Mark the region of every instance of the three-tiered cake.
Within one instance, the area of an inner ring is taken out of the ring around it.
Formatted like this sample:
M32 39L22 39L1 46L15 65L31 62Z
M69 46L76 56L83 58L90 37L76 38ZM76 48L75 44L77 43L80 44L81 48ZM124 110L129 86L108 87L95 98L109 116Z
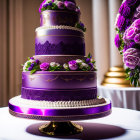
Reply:
M95 63L90 54L86 58L85 53L85 46L84 33L86 29L83 23L80 22L80 9L76 5L75 0L58 0L46 0L40 5L41 19L41 26L36 29L35 56L29 58L29 60L25 63L23 67L22 80L22 89L21 96L16 97L10 100L9 105L11 113L12 115L13 113L44 116L60 116L83 115L94 114L111 110L111 102L103 98L97 98L97 81ZM83 108L89 109L85 112ZM76 109L81 109L79 112L75 110ZM65 109L69 109L66 111L71 111L66 113Z

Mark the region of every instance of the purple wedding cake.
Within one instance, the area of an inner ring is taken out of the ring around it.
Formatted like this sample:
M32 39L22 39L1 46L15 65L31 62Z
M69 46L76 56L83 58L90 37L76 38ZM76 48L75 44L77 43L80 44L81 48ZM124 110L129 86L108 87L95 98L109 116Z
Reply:
M92 58L90 54L86 57L85 54L85 46L84 33L86 29L84 25L80 20L80 8L76 5L75 0L45 0L41 5L39 10L41 14L40 17L40 27L36 28L35 49L35 54L33 57L29 57L27 62L23 65L22 80L21 96L16 97L10 100L9 106L12 111L14 106L11 105L21 106L33 108L58 109L71 108L82 108L90 106L103 105L109 104L108 108L102 111L110 110L111 106L110 102L103 98L97 96L97 78L96 73L95 62ZM14 110L20 110L15 108L15 106L14 107ZM22 113L23 110L18 112Z

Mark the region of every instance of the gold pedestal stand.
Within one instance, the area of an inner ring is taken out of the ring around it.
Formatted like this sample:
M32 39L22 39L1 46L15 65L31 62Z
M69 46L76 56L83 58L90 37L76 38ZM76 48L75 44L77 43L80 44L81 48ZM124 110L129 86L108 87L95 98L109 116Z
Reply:
M105 77L102 83L103 86L114 87L131 87L130 82L131 81L126 80L126 78L125 71L123 67L112 67L111 69L110 67L109 73L108 71L105 75Z
M46 134L50 136L64 136L68 135L67 136L81 133L83 131L83 127L82 127L79 125L75 124L71 122L50 122L50 124L47 124L40 127L39 130L40 132Z

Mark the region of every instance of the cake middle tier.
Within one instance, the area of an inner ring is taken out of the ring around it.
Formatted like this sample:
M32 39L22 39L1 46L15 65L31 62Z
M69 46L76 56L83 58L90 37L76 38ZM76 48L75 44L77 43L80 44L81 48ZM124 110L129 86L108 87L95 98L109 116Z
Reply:
M73 27L67 26L52 26L48 27L44 26L36 29L36 33L35 48L35 55L83 55L84 57L85 53L85 46L84 33L79 29Z
M96 72L82 72L78 71L68 72L64 71L58 72L39 71L34 74L31 75L30 72L23 72L22 75L22 92L21 97L25 99L34 100L57 101L78 101L96 99L97 97L97 95Z

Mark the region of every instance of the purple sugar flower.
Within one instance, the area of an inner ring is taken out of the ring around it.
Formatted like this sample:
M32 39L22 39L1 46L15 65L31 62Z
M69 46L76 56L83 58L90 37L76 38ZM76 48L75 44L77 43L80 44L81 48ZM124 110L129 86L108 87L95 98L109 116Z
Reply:
M90 62L90 58L87 58L86 61L86 63L89 63Z
M28 69L29 71L33 70L33 67L29 67Z
M86 26L81 22L80 21L80 26L83 28Z
M114 41L117 48L119 48L121 44L121 40L120 39L119 34L116 34L115 40Z
M52 6L52 2L51 2L47 5Z
M69 1L65 1L64 4L68 10L76 10L76 4L74 3Z
M46 8L50 5L47 3L48 4L44 4L43 7Z
M131 48L127 50L123 55L123 60L126 66L130 68L131 69L135 69L136 66L140 66L140 50L139 49Z
M34 57L30 57L31 60L34 60Z
M43 63L40 65L40 69L43 71L47 71L48 70L50 65L48 64L50 63Z
M122 16L120 14L117 22L117 26L121 31L125 29L122 28L124 28L125 18Z
M39 60L38 59L35 61L37 65L38 63L39 65Z
M73 60L68 63L70 70L77 70L78 68L77 62L74 60Z
M91 69L90 68L91 71L94 70L94 64L92 63L87 64L89 65Z
M32 69L34 67L34 63L32 63L31 65Z
M135 42L139 44L140 44L140 33L136 35L134 39Z
M58 2L57 6L58 6L59 9L64 9L64 2L60 2L62 1Z

